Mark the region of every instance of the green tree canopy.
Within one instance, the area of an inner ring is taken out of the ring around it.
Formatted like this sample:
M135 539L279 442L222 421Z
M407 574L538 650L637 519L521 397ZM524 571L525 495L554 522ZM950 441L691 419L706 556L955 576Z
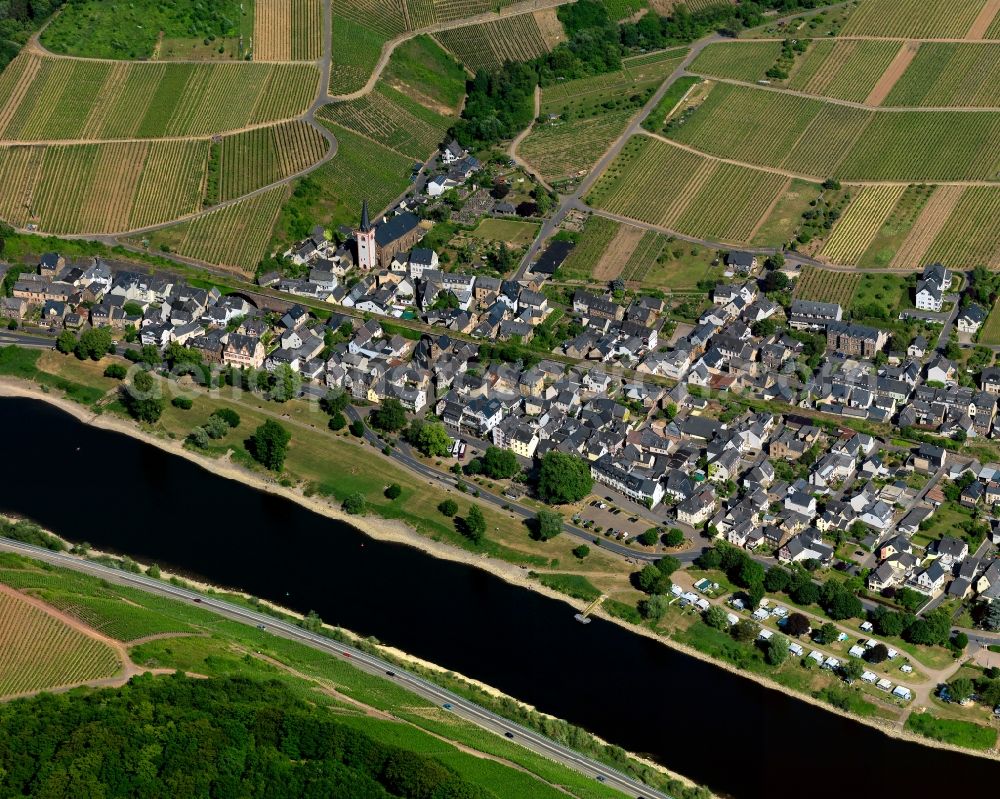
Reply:
M589 465L579 456L550 449L543 457L539 472L538 491L540 497L543 501L554 504L564 504L579 501L590 493L593 483Z
M288 430L274 420L268 419L257 428L251 439L251 455L260 463L272 471L281 471L287 454L287 446L291 439L291 435Z

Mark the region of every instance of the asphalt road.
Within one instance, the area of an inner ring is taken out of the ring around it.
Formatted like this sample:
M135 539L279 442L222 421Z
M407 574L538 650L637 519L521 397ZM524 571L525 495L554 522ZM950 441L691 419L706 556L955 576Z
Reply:
M458 716L498 735L512 734L513 741L536 753L596 779L631 796L670 799L669 795L653 789L609 767L588 758L531 730L491 712L394 664L271 616L256 612L225 601L143 576L125 572L63 553L54 552L0 537L0 550L14 552L52 564L92 575L120 585L132 586L157 595L192 602L198 599L201 608L229 619L254 626L262 625L272 634L307 645L314 649L349 659L352 665L365 672L384 677L391 671L395 682L423 698L440 705L450 705L449 709Z

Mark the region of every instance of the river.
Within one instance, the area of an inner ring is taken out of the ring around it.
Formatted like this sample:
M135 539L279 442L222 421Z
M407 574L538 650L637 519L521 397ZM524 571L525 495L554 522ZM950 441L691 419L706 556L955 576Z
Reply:
M122 434L92 428L54 407L35 400L2 398L0 406L5 452L0 464L0 511L26 516L61 535L266 598L303 612L314 608L324 619L484 682L630 750L647 754L666 766L718 792L743 799L762 799L799 793L818 799L859 791L874 796L929 797L960 785L984 789L1000 780L1000 763L902 741L751 682L597 618L586 627L576 622L568 605L507 583L481 570L434 558L412 547L373 540L351 526L317 515L291 502L214 475L190 462Z

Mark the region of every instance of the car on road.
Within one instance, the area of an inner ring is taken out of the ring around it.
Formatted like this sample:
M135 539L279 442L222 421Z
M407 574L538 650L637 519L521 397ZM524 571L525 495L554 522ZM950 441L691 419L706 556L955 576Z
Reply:
M197 597L192 600L196 603L201 603L202 601L202 599Z
M597 781L604 783L606 778L602 774L601 776L600 774L596 776Z
M507 731L504 733L505 737L510 738L512 739L514 736L512 732Z
M387 676L394 677L396 676L395 672L388 669L385 673Z
M450 710L452 709L452 704L450 703L445 703L441 706L445 709Z
M256 626L258 630L265 630L266 628L266 626L262 624L261 624L256 625Z

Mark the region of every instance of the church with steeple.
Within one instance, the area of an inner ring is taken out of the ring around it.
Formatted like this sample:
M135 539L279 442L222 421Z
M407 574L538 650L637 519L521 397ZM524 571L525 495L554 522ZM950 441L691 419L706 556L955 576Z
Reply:
M387 268L397 253L411 249L423 237L425 230L421 227L419 218L411 212L401 212L389 217L384 217L374 226L369 218L368 201L363 200L360 227L355 231L356 253L356 263L360 270L366 271L378 268Z

